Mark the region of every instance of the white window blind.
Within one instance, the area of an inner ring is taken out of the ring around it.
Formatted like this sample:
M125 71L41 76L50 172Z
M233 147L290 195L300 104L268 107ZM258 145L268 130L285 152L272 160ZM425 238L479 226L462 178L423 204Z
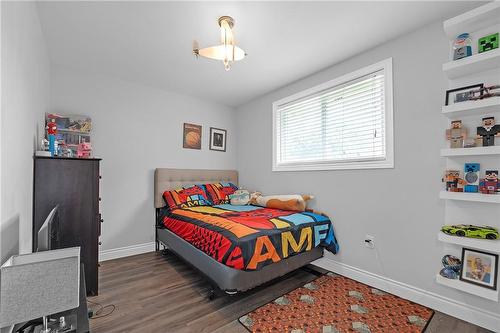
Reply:
M327 165L337 168L351 168L355 163L357 168L366 165L373 167L388 166L386 162L388 151L386 142L387 136L386 91L386 70L382 68L347 80L336 84L318 91L312 91L299 97L274 106L275 142L274 170L283 167L290 169L302 169L313 166L313 169L321 169Z

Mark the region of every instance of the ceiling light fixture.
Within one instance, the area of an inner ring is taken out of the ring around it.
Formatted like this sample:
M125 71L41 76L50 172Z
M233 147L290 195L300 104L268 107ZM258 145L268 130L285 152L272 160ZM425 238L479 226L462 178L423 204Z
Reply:
M228 16L222 16L217 20L221 30L221 45L214 46L200 49L196 46L193 48L193 52L197 57L201 56L212 59L223 61L225 70L229 72L232 62L241 60L247 55L242 49L235 45L234 35L232 29L234 25L234 21L232 17Z

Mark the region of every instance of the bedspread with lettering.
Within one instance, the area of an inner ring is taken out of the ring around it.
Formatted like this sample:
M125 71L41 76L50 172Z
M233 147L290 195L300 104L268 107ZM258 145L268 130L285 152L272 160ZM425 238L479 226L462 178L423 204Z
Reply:
M339 249L332 223L326 216L309 212L296 212L252 206L235 206L227 204L212 206L200 206L173 210L163 217L163 225L172 232L224 265L241 270L258 270L265 266L320 246L335 254Z

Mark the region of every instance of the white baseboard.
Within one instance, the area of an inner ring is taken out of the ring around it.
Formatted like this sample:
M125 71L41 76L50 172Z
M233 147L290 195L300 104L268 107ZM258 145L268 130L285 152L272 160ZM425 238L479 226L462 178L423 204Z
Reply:
M496 332L500 332L500 314L491 312L459 302L419 288L406 284L375 274L324 257L313 262L313 264L325 269L371 286L409 300L423 305L438 311Z
M155 251L155 242L151 242L149 243L139 244L118 248L100 251L99 254L99 262L130 256Z

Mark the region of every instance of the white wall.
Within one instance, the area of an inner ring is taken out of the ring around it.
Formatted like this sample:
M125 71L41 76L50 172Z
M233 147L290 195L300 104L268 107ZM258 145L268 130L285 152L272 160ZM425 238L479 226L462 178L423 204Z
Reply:
M104 221L102 228L102 250L106 250L147 243L154 241L153 173L155 168L159 167L203 169L234 169L236 164L234 109L202 100L108 77L91 75L57 67L52 70L51 111L69 114L82 114L91 116L93 122L92 141L94 155L102 158L102 202L101 209ZM202 150L182 149L182 131L184 122L202 125ZM227 129L227 152L212 151L208 149L209 127Z
M48 105L49 91L49 61L35 3L31 2L1 2L1 21L1 78L2 82L1 89L1 196L1 235L0 263L14 253L31 251L33 155L38 135L38 124L43 124L43 116Z
M326 212L333 220L341 252L337 255L326 254L332 261L422 290L430 297L432 293L452 299L450 305L466 305L484 314L490 314L499 320L500 304L436 284L435 276L440 267L440 259L444 253L443 246L437 240L437 233L444 220L444 204L437 197L442 187L440 180L445 163L439 156L444 134L444 121L440 111L444 99L447 82L441 70L442 63L448 61L449 47L442 28L442 23L437 23L397 39L273 92L237 109L238 155L238 168L240 172L240 184L269 194L292 193L310 193L315 195L314 208ZM381 60L393 56L394 87L395 169L298 172L272 172L272 102ZM364 248L363 241L366 234L375 236L376 250Z

